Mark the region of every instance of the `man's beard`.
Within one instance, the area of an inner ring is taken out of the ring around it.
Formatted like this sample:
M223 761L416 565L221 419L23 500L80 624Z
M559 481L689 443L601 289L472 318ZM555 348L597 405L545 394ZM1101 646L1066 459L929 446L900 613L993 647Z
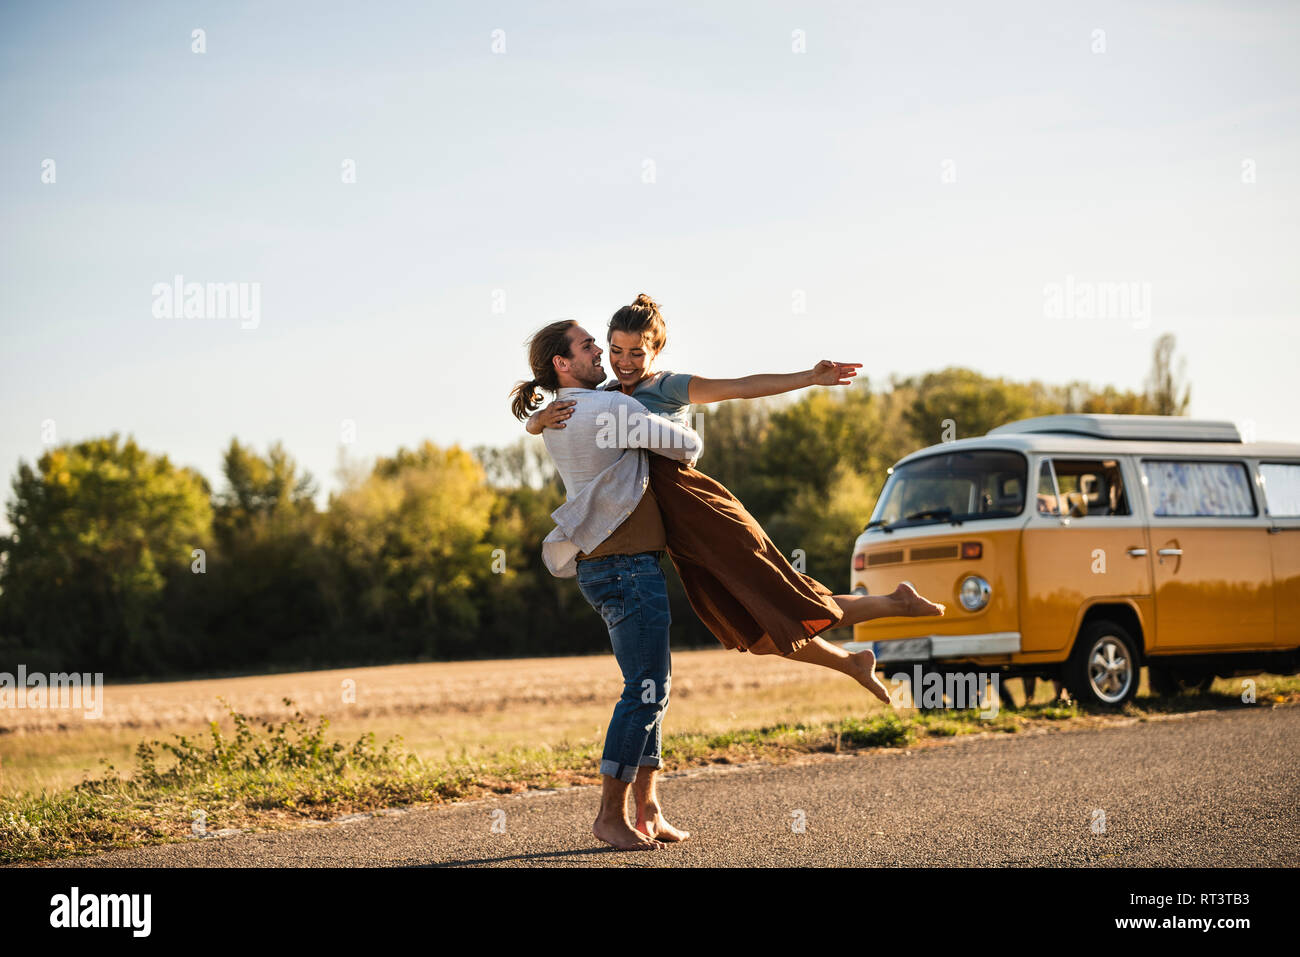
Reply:
M602 366L596 366L586 369L578 381L583 382L585 388L597 389L607 378Z

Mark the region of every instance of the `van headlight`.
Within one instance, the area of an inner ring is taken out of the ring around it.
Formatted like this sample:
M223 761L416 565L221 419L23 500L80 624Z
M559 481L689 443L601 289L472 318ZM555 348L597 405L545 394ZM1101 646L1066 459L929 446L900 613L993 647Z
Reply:
M967 576L962 582L959 591L959 601L967 611L979 611L987 605L991 594L991 587L987 581L981 577L976 575Z

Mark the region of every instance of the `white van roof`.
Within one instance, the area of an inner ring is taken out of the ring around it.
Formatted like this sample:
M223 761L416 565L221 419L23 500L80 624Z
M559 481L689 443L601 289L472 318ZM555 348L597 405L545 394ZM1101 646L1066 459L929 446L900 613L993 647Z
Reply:
M1242 438L1235 424L1229 421L1198 420L1172 416L1112 414L1059 414L1026 419L1000 426L989 431L989 435L1011 433L1040 433L1069 434L1108 439L1147 441L1240 442Z
M916 451L900 459L896 466L915 458L946 452L986 450L1010 450L1056 454L1101 456L1123 454L1151 457L1222 456L1241 458L1300 460L1300 444L1272 442L1244 443L1232 423L1209 422L1210 432L1231 425L1231 437L1204 439L1192 437L1208 423L1174 417L1110 415L1047 415L991 429L985 436L958 439ZM1171 431L1178 438L1155 438L1162 430ZM1109 429L1115 438L1091 434L1102 429ZM1115 420L1138 420L1124 426ZM1062 428L1066 424L1079 428Z

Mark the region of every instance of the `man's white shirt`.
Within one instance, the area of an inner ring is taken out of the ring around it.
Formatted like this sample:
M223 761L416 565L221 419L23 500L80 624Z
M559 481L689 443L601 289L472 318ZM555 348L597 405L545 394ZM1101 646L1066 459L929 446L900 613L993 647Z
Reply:
M576 577L576 554L591 552L620 525L638 505L649 481L648 453L660 454L694 466L703 448L697 432L647 410L641 403L619 391L561 388L556 399L577 401L563 429L544 429L543 439L566 488L566 502L551 514L557 526L543 541L543 561L555 577Z

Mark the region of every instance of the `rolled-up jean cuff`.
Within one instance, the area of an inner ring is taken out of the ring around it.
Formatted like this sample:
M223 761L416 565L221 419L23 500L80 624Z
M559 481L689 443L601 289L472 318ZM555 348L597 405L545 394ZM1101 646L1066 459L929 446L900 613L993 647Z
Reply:
M617 762L608 760L602 760L599 769L601 774L619 779L630 784L635 780L638 766L630 765L622 765Z
M657 768L661 767L661 759L654 757L644 756L639 760L639 765L648 767Z

